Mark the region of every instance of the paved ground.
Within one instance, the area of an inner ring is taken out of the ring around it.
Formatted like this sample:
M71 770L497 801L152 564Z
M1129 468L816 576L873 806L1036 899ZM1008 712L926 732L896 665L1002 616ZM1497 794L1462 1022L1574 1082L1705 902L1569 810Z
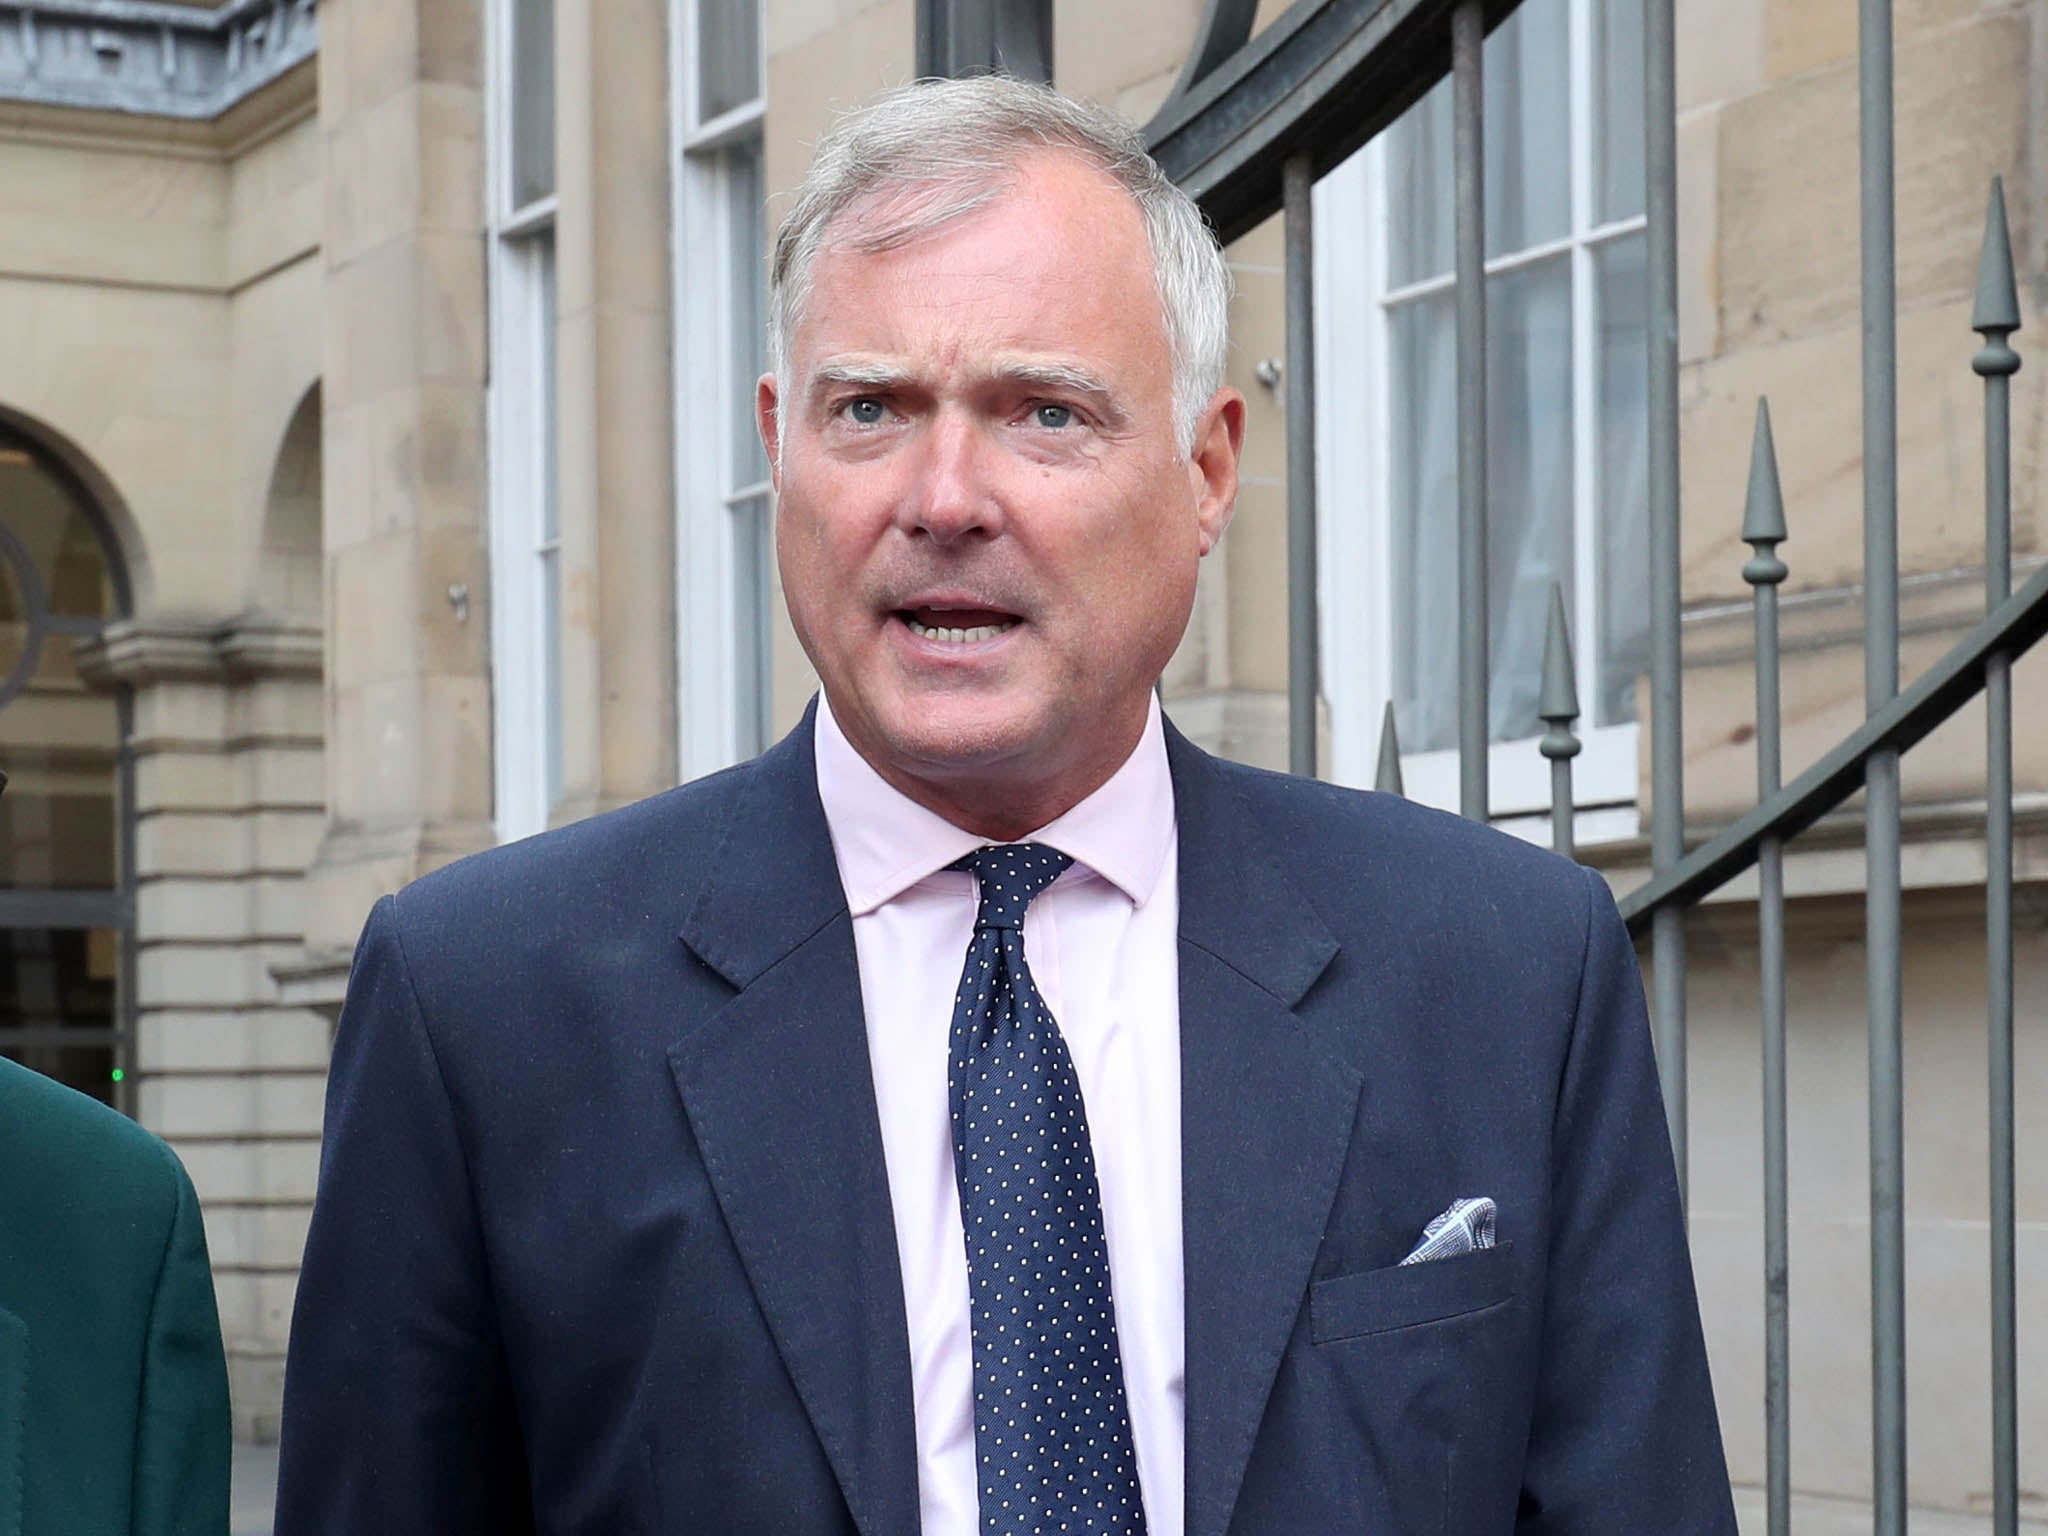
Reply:
M231 1536L271 1536L277 1472L277 1447L237 1443L234 1456ZM1795 1499L1795 1528L1812 1536L1866 1536L1871 1526L1868 1506L1851 1501ZM1981 1516L1947 1515L1915 1510L1913 1529L1922 1536L1977 1536L1990 1530L1990 1520ZM1763 1502L1760 1491L1742 1487L1736 1490L1739 1521L1745 1536L1764 1531ZM2021 1527L2026 1533L2048 1533L2048 1524L2036 1524L2030 1510Z
M1872 1517L1868 1503L1795 1496L1792 1509L1793 1529L1802 1536L1870 1536ZM1989 1536L1993 1526L1989 1514L1962 1514L1913 1508L1910 1512L1914 1536ZM1761 1490L1738 1486L1734 1494L1741 1536L1762 1536L1766 1529L1765 1499ZM2048 1516L2048 1510L2023 1510L2020 1529L2024 1536L2040 1536L2048 1531L2048 1523L2041 1523L2036 1515Z
M271 1536L277 1474L277 1447L273 1445L254 1445L237 1442L234 1449L230 1521L231 1536Z

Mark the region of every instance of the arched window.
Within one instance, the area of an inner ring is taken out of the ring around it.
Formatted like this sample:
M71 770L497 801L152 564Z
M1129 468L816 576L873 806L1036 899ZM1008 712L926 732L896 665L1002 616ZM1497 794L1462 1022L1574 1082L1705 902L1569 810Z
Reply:
M128 610L126 578L103 515L74 475L33 441L0 425L0 767L9 777L0 802L0 1053L110 1103L124 1106L126 965L130 922L122 872L130 862L122 845L127 700L88 688L75 668L74 644Z

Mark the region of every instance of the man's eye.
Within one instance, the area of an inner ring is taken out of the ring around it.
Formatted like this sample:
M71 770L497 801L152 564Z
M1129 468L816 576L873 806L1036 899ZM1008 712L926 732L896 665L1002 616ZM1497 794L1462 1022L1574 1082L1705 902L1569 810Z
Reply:
M863 397L848 401L842 409L846 419L858 426L871 426L880 424L885 415L885 409L881 401L868 397Z
M1072 425L1074 420L1074 410L1066 405L1054 403L1043 403L1034 407L1033 415L1036 426L1051 430L1060 430Z

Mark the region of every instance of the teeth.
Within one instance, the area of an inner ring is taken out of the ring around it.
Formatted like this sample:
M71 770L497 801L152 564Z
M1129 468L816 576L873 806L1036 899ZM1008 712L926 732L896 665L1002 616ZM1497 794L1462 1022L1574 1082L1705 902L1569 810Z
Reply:
M1013 627L1014 621L999 624L978 626L964 629L925 625L912 616L906 615L906 624L918 637L958 644L977 642L995 637Z

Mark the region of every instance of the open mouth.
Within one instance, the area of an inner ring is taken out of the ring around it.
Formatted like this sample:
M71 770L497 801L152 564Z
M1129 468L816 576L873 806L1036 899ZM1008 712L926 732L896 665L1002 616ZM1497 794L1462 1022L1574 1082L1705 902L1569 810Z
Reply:
M898 615L912 633L920 638L944 643L969 644L994 638L1014 627L1019 621L1015 615L987 609L961 609L921 607L897 611Z

